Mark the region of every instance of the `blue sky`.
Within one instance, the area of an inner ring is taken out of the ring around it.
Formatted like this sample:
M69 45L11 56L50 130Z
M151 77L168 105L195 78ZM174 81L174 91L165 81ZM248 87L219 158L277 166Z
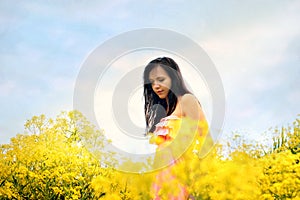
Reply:
M107 40L124 32L148 27L152 27L172 30L185 35L197 42L207 53L213 61L222 79L226 97L226 115L224 127L224 133L235 131L245 134L249 137L260 139L262 133L270 127L285 125L294 121L299 113L300 93L299 89L300 39L300 28L298 24L300 19L300 2L295 0L285 1L278 0L254 1L239 1L235 0L223 1L186 1L182 0L144 1L131 0L123 1L17 1L0 1L0 136L0 143L8 143L10 138L23 131L23 123L35 115L45 114L54 118L61 110L72 110L74 85L82 64L92 50Z

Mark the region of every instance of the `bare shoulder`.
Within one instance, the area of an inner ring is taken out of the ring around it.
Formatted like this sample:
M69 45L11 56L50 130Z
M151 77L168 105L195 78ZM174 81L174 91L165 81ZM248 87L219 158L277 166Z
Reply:
M194 103L198 104L198 101L196 97L192 94L185 94L181 97L181 102L184 104L190 105L192 104L196 104Z
M186 94L181 97L181 104L183 116L187 116L192 118L193 119L197 119L202 118L202 112L198 99L192 94Z

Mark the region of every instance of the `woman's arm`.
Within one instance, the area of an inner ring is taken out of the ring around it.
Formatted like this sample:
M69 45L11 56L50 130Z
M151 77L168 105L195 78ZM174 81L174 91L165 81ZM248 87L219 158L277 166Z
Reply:
M194 95L190 94L186 94L182 96L181 103L183 116L186 116L191 118L195 120L200 120L201 122L205 121L206 123L206 119L205 117L202 109L197 99ZM210 151L212 148L214 144L214 142L211 135L209 131L208 132L206 136L202 147L200 153L199 151L199 156L202 157L206 156Z

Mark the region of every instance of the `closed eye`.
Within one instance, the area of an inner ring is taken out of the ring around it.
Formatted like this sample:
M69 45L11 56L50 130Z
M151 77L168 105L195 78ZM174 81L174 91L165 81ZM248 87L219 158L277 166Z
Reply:
M160 82L162 82L166 79L164 78L159 78L158 81Z

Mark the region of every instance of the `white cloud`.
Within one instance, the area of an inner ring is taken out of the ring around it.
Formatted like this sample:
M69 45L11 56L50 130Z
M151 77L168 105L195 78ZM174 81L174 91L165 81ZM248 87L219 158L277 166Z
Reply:
M9 81L6 81L2 83L0 83L0 94L2 97L6 97L10 95L15 88L16 86L15 82L11 80L7 80Z
M252 19L252 23L240 24L236 27L231 27L204 39L201 43L212 59L219 71L223 81L227 98L226 131L246 129L258 135L269 127L277 124L282 125L295 118L297 110L288 106L290 100L294 98L298 100L299 92L297 88L289 87L289 85L297 84L295 77L296 68L299 63L290 61L290 55L289 46L292 45L300 34L300 28L298 24L300 15L296 8L300 5L299 3L292 3L286 9L284 13L273 13L269 16L261 19L257 18ZM286 95L289 100L284 100Z
M19 102L23 102L21 106L9 113L3 112L3 116L10 116L5 123L11 127L17 123L21 124L29 116L38 113L53 113L66 108L71 108L72 100L72 90L75 80L75 76L85 55L93 48L111 36L130 29L156 26L182 32L199 42L204 48L215 63L223 80L227 97L227 130L254 127L259 131L267 126L276 124L295 115L299 99L299 93L296 87L288 87L298 82L293 78L298 71L294 69L299 65L299 59L289 64L291 54L299 55L288 48L292 42L298 42L299 32L299 1L290 1L284 4L280 1L263 3L254 2L240 3L234 1L224 4L213 2L200 5L197 0L187 5L184 1L172 3L165 2L152 6L148 3L135 1L87 2L60 2L60 5L26 1L20 4L1 2L0 32L1 50L1 74L4 69L5 75L1 75L5 81L0 85L1 95L7 95L3 101L15 106ZM162 55L175 56L164 52L152 51L142 51L138 53L125 56L113 65L111 75L107 74L108 80L113 81L106 92L113 91L114 84L131 69L144 65L153 58ZM204 83L199 80L202 90L196 94L207 111L207 115L211 116L211 99ZM189 70L185 71L186 61L176 57L187 81L195 79L194 73ZM129 107L135 117L140 108L133 108L134 103L130 103ZM189 85L195 87L194 91L198 91L198 85L191 81ZM106 100L102 106L110 104L112 100ZM279 93L286 97L278 100ZM27 113L22 118L20 113ZM19 116L19 123L14 116ZM263 7L268 6L268 11ZM282 107L277 105L283 103ZM137 120L132 117L133 122Z

